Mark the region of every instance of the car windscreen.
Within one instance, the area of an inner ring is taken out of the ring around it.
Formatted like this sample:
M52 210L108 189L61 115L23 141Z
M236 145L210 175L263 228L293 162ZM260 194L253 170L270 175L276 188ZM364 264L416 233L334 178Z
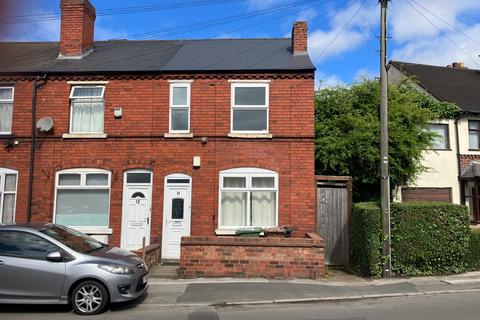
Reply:
M102 248L106 245L87 235L76 230L67 227L61 226L54 226L39 231L46 235L47 235L74 250L81 253L86 253L94 251Z

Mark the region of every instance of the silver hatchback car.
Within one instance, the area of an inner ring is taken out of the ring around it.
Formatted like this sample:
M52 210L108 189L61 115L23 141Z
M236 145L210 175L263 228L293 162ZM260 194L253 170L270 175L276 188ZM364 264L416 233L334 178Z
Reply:
M64 226L53 224L30 224L16 225L0 225L0 303L17 304L65 304L70 303L76 313L84 315L92 315L102 312L110 302L121 302L135 299L143 295L148 289L148 271L144 261L129 251L110 247L85 234Z

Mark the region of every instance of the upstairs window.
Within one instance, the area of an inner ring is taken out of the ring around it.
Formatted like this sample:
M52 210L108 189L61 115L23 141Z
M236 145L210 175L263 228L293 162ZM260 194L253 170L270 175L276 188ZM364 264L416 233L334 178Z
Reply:
M0 134L11 134L12 130L13 105L14 93L14 87L0 87Z
M108 227L110 183L110 172L99 169L72 169L62 171L57 173L56 184L56 194L55 223L74 227L78 226L85 227Z
M172 133L189 133L190 129L190 83L175 82L170 84L170 118L169 131Z
M17 181L18 172L13 170L2 168L0 168L0 223L4 223L7 224L15 222L15 209L16 203Z
M277 226L278 174L269 170L254 168L238 168L220 172L220 192L219 225L220 228L265 227Z
M480 121L474 120L470 120L468 121L469 131L469 149L478 150L480 149Z
M449 133L448 124L430 124L429 128L431 132L435 133L436 135L433 142L433 149L438 150L446 150L450 148L449 141Z
M269 111L269 85L266 83L232 83L232 92L231 131L233 133L268 133Z
M91 133L103 133L104 129L104 86L72 86L70 97L71 101L71 110L70 133L82 133L86 134Z

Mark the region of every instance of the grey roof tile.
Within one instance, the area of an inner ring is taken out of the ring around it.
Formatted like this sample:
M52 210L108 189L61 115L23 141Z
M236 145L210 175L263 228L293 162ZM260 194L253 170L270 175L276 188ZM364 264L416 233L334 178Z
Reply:
M480 112L480 70L461 68L453 68L420 64L409 63L396 61L391 61L390 64L394 66L402 72L417 81L424 88L435 97L440 100L454 103L465 111L474 112Z
M200 40L130 41L126 40L110 41L96 41L94 51L81 59L58 59L59 42L0 43L0 72L21 72L88 73L115 72L166 72L189 71L195 72L232 71L311 71L315 69L308 56L294 56L290 50L290 39L222 39Z

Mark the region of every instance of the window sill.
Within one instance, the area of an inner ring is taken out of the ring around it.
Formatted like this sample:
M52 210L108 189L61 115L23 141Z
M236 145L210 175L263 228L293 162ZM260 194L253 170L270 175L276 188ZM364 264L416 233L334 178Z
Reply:
M107 138L107 134L98 134L80 133L71 133L67 134L63 134L62 137L64 139L84 139L82 138L91 139L103 139Z
M165 133L164 136L166 138L193 138L193 133Z
M0 137L5 138L9 138L13 137L13 133L9 132L11 133L3 132L1 132L0 135Z
M468 151L476 152L480 152L480 149L468 149Z
M91 227L73 226L68 227L87 234L104 235L109 235L113 234L113 230L111 228L105 227Z
M273 137L273 135L268 133L230 133L229 132L228 137L233 138L252 139L272 139Z

